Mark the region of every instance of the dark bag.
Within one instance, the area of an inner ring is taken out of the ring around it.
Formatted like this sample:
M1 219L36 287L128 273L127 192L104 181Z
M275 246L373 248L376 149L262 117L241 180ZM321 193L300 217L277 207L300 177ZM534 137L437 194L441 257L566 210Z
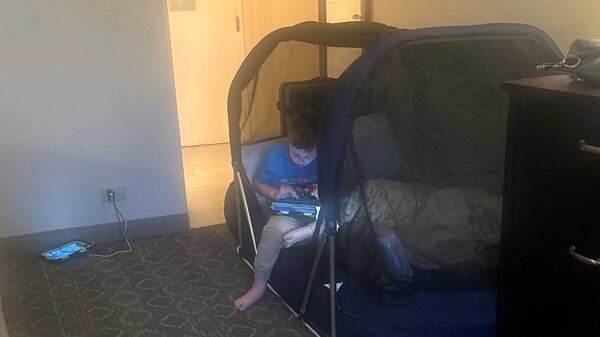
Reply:
M576 80L581 82L592 83L596 85L600 85L600 40L592 40L576 39L570 46L568 53L562 61L557 64L545 64L538 66L538 70L549 70L567 72Z

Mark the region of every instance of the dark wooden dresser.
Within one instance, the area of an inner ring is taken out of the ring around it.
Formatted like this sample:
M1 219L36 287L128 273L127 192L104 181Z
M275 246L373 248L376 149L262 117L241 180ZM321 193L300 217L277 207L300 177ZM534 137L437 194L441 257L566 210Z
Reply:
M498 336L513 337L521 336L600 337L600 89L572 81L565 74L505 82L502 86L509 91L509 108L500 268L498 286Z

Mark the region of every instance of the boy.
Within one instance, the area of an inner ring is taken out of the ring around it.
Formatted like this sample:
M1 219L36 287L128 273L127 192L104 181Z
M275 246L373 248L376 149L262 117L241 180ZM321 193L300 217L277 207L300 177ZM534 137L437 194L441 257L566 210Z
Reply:
M298 192L290 185L298 185L309 186L312 195L317 196L317 178L316 174L317 164L317 139L318 117L314 114L305 112L296 115L291 121L288 132L288 144L281 144L273 146L268 152L262 165L257 173L253 183L255 189L261 194L270 200L293 199L299 199ZM255 271L255 280L250 290L234 302L235 308L243 311L249 308L263 297L272 269L282 247L288 247L298 242L308 239L313 233L315 222L310 220L285 216L271 216L263 229L254 263Z

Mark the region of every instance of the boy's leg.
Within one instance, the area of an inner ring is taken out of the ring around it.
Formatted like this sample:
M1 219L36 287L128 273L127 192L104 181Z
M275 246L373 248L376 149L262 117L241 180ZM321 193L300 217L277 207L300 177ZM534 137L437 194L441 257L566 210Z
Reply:
M314 221L308 224L294 229L288 232L283 235L283 244L282 242L283 247L288 248L297 243L299 243L308 239L312 236L315 228L316 222Z
M259 300L263 296L266 289L266 283L270 276L273 267L276 261L282 247L282 238L284 234L304 224L301 220L286 216L271 216L264 227L262 233L258 248L258 252L254 259L255 277L254 283L249 291L244 295L235 301L235 307L240 310L246 310Z
M284 234L305 224L300 219L287 216L272 216L263 229L259 244L257 253L254 260L255 275L256 279L267 281L269 278L273 267L279 255L280 251L283 247L282 240Z

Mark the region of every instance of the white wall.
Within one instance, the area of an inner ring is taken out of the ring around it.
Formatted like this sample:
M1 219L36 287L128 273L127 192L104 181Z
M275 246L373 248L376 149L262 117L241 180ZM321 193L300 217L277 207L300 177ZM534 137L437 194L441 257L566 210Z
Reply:
M428 0L373 0L373 20L403 28L414 28L435 26L462 25L497 22L514 22L531 24L540 28L550 35L565 53L570 43L577 38L591 38L600 37L600 0L578 0L574 1L554 0Z
M4 237L116 221L110 204L99 202L99 186L126 185L129 197L121 206L128 218L135 219L186 212L182 168L168 31L166 7L162 0L2 0L0 4L0 159L0 237Z

